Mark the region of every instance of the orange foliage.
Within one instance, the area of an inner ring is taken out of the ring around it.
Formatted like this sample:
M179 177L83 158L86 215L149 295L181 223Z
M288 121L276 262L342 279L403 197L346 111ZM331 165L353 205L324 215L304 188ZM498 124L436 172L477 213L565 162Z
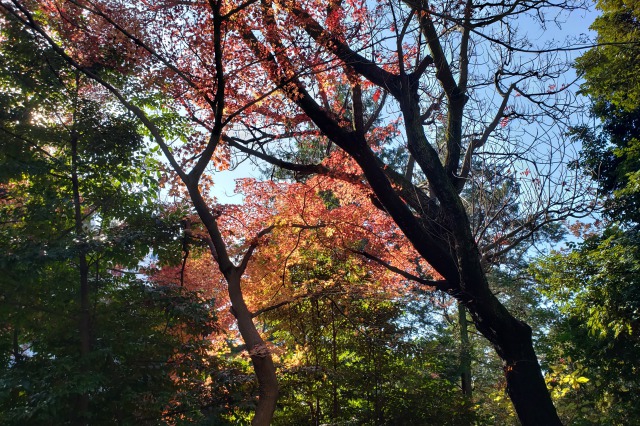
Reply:
M280 183L250 179L238 179L236 191L245 197L242 205L221 205L216 208L219 224L234 257L238 262L251 245L256 247L242 282L244 299L253 312L278 304L325 291L344 291L366 297L391 298L406 294L415 285L379 263L362 257L358 252L365 251L395 267L417 276L437 279L437 274L418 255L388 215L372 204L371 195L356 164L338 151L322 164L340 169L334 176L316 176L303 183ZM233 318L230 313L226 285L210 254L204 251L193 251L187 261L184 276L184 287L205 291L206 297L216 297L216 306L223 328L232 330ZM299 265L312 262L315 254L324 255L329 253L337 269L324 282L294 283L291 279L291 271ZM162 269L153 277L157 282L180 283L180 266ZM272 231L257 239L260 232L272 226Z
M308 36L299 29L281 33L275 46L264 39L280 28L300 28L301 21L323 23L326 39L347 40L354 46L371 44L373 35L388 26L383 5L374 6L359 0L326 3L307 0L292 3L273 1L270 9L240 0L228 0L220 3L224 38L217 46L214 32L215 16L208 1L190 3L174 0L129 2L116 0L43 0L33 4L62 41L64 50L84 67L100 67L137 74L133 90L164 94L164 107L191 119L194 125L183 130L180 140L170 141L172 152L183 168L194 163L208 144L217 108L216 95L224 90L223 118L225 135L233 138L266 141L297 141L320 136L310 119L284 92L309 90L345 129L353 126L345 96L357 86L363 98L378 104L382 89L352 72L333 55L337 45L328 42L309 48ZM356 162L342 151L335 151L322 162L329 172L300 183L259 182L253 179L237 180L237 191L245 197L242 205L212 206L232 257L237 264L252 245L256 249L242 283L245 300L253 312L303 295L310 290L290 283L290 269L299 262L308 262L309 253L329 252L341 262L350 262L362 277L350 291L391 297L406 293L413 284L376 262L356 254L362 250L399 269L418 276L437 278L436 274L420 257L390 217L372 204L372 194ZM232 329L226 283L210 255L195 250L186 262L183 280L186 287L205 291L205 295L215 297L222 324ZM399 136L399 119L390 118L369 128L364 137L375 152ZM215 170L228 169L231 159L230 147L221 138L212 158ZM158 282L179 283L182 267L161 268L152 278ZM384 69L397 70L400 59L393 51L379 50L374 55ZM175 175L169 172L170 195L187 198ZM283 71L278 71L256 54L267 56L275 49ZM214 180L207 173L200 180L201 193L207 194ZM403 61L416 61L417 48L405 45ZM276 83L300 74L303 69L302 86ZM217 75L216 56L218 47L225 75ZM307 15L295 14L290 5L299 6ZM259 232L273 226L272 232L257 239ZM321 285L327 289L336 284L329 280ZM254 45L248 42L248 33L256 36Z

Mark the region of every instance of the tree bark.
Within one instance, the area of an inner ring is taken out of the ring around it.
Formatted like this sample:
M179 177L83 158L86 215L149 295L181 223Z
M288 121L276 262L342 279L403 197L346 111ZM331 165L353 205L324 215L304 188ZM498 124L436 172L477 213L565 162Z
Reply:
M240 276L236 275L228 279L229 293L234 314L237 320L238 328L248 350L252 361L259 386L258 402L252 424L256 426L268 426L271 422L274 413L279 392L275 368L271 354L264 341L257 330L252 320L252 316L244 301L240 285Z
M547 390L543 375L533 348L532 331L528 325L510 315L503 306L493 312L478 307L471 303L472 308L469 309L477 329L491 341L497 353L504 361L503 368L507 384L507 392L523 426L562 425L560 420Z
M330 305L331 309L331 329L332 333L331 348L331 356L332 370L331 385L332 407L332 415L331 420L334 421L338 418L340 408L338 396L338 386L337 382L338 368L337 334L337 332L334 307L333 303Z
M185 182L193 204L200 219L207 230L211 241L211 253L227 282L232 312L237 321L239 331L251 358L259 387L258 401L252 422L252 426L266 426L270 425L276 407L279 391L275 368L271 354L253 322L253 317L244 300L241 286L242 268L235 265L231 262L217 224L216 220L199 191L197 183Z

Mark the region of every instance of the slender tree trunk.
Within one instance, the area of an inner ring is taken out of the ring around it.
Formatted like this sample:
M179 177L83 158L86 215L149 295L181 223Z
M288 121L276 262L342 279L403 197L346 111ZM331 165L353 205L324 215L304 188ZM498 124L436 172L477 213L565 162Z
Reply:
M318 298L313 298L311 302L314 311L313 320L315 324L313 328L318 333L313 336L316 342L313 346L314 372L314 381L318 380L318 372L320 369L320 365L319 342L322 341L322 320L319 306L320 304ZM311 388L316 388L313 393L314 403L314 415L312 423L315 426L319 426L321 419L321 412L319 400L319 392L318 387L316 387L314 382Z
M331 353L332 369L332 376L331 380L332 392L332 420L337 420L339 413L338 389L337 382L337 369L338 365L337 346L337 330L335 322L335 313L333 303L331 303L331 311L332 341Z
M81 198L79 189L78 166L78 136L74 129L71 136L71 175L73 196L75 231L76 237L79 241L78 250L78 257L80 281L79 295L80 303L79 329L80 341L80 362L82 375L88 374L88 357L91 351L91 331L89 274L89 267L87 259L87 249L83 227ZM87 425L89 414L89 394L85 391L78 395L76 424L81 425Z
M406 179L410 182L412 181L413 173L414 173L415 161L414 157L410 154L409 155L409 156L405 171L405 179Z
M471 349L469 337L466 309L462 303L458 302L458 318L460 342L460 367L461 385L462 393L469 402L472 398L472 385L471 362Z
M19 365L21 364L23 359L22 352L22 351L19 344L19 330L17 326L16 325L13 329L13 340L12 344L13 348L13 354L15 365Z
M88 369L88 358L91 351L91 329L90 306L90 292L88 280L88 275L89 271L87 259L85 254L81 253L79 257L80 285L80 321L79 325L80 337L80 357L81 369L83 376L89 374ZM89 414L89 394L85 391L79 395L78 402L78 425L87 425Z
M472 381L471 358L471 348L468 328L467 313L466 309L462 303L458 302L458 318L460 345L459 360L459 365L461 384L461 388L464 400L464 407L465 413L469 415L465 420L467 424L471 424L472 406Z

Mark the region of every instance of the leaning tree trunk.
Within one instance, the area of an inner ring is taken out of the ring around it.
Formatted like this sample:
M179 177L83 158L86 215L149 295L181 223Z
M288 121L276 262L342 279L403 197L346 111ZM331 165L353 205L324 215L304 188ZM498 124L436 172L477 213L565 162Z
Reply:
M504 363L504 372L507 384L507 390L521 423L525 426L553 426L561 424L547 388L533 346L531 328L525 323L515 318L501 303L490 290L486 276L481 264L479 250L471 233L468 218L456 189L437 159L431 161L423 168L439 200L444 218L437 226L448 231L439 238L432 238L432 232L426 226L435 221L427 218L421 223L417 222L414 215L395 192L383 170L379 168L373 154L366 146L353 144L343 147L360 165L379 202L391 216L416 249L447 281L443 288L465 306L472 318L476 327L492 344ZM410 151L417 159L429 153L423 144L421 153L413 143L422 135L411 132L411 124L408 119L407 127Z
M496 297L491 290L482 264L480 251L471 230L470 222L457 187L459 181L455 165L451 168L440 162L437 152L430 146L420 120L417 92L408 90L402 100L403 114L407 122L407 134L409 150L423 170L439 203L440 213L437 217L423 217L423 224L435 220L442 228L440 241L432 241L430 247L423 225L417 235L403 231L418 251L447 281L448 290L469 312L477 329L490 341L503 361L508 393L521 422L524 426L555 426L561 423L546 386L542 372L533 348L532 331L527 324L515 318ZM456 109L462 112L464 105L463 101L457 108L449 107L449 113ZM459 138L448 145L461 145ZM367 165L360 163L364 170Z
M478 297L471 300L467 300L465 304L473 319L476 327L492 344L504 363L503 367L507 385L507 392L513 404L521 423L526 426L553 426L561 423L548 392L542 372L533 348L532 333L531 327L511 315L489 290L484 297Z

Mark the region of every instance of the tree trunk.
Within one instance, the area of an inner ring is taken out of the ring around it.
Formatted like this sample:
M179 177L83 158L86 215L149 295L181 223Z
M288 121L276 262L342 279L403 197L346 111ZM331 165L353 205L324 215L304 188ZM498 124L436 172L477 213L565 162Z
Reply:
M266 426L270 425L276 406L279 390L274 363L270 352L253 322L253 316L245 303L241 287L241 279L244 268L235 266L230 259L215 218L199 191L197 182L189 182L185 181L190 197L199 217L207 230L211 241L211 254L217 262L220 270L227 282L232 312L236 319L240 334L245 344L253 364L259 387L258 402L252 424L256 426Z
M331 304L331 324L332 330L331 353L332 371L331 384L332 406L332 415L331 420L334 421L338 418L339 412L338 388L337 381L338 356L337 353L337 330L335 322L335 313L333 304Z
M458 317L460 341L460 366L461 386L462 392L466 399L467 403L471 402L472 396L472 391L471 356L471 348L469 338L467 317L466 314L466 309L462 303L458 302Z
M259 387L258 403L256 407L255 415L252 421L253 426L268 426L271 422L274 413L279 392L275 368L270 352L255 326L253 322L251 313L248 309L243 298L240 285L240 276L235 276L228 278L229 294L231 301L233 312L237 320L239 331L245 343L253 364Z
M80 280L80 316L79 320L80 342L80 362L82 375L89 375L88 366L88 358L91 351L90 294L88 279L89 268L85 253L81 253L79 258ZM85 391L78 396L77 425L87 425L89 416L89 394Z
M436 195L440 201L441 217L436 219L446 231L440 231L441 239L435 239L416 221L413 215L397 195L383 171L378 167L374 156L366 147L342 144L360 165L377 198L408 238L414 247L447 281L443 288L464 305L470 314L477 329L491 342L504 363L504 369L509 395L520 420L524 426L552 426L561 424L546 387L542 373L533 349L530 326L512 316L491 291L484 271L480 262L480 253L471 232L466 212L454 186L436 157L428 160L423 168ZM409 146L416 160L432 154L427 141L420 141L424 136L419 123L414 126L407 120Z
M471 230L469 219L455 184L456 176L450 176L426 138L418 113L417 92L406 93L402 107L404 116L407 121L407 135L409 149L425 173L436 197L440 202L441 216L437 219L445 230L441 235L448 245L449 253L441 252L434 256L434 249L424 246L425 231L415 235L403 230L416 249L447 281L448 290L469 312L477 329L490 341L503 361L508 393L523 426L553 426L561 424L547 388L533 346L531 328L525 323L513 317L491 291L481 260L481 255ZM359 163L367 175L366 164ZM464 107L463 103L457 106L460 110Z
M80 285L79 292L80 305L79 326L80 348L80 366L82 375L88 374L88 357L91 351L90 297L89 278L89 267L87 259L87 249L83 227L81 198L79 189L78 166L78 136L74 129L71 135L71 175L73 196L75 231L76 237L79 241L78 250L78 256ZM76 424L81 425L87 425L89 414L89 394L85 391L78 395L77 401Z
M503 368L507 385L507 392L513 404L519 419L523 426L553 426L562 424L558 416L547 389L542 372L533 348L532 333L531 327L511 315L487 288L490 299L483 303L479 299L467 300L465 304L473 319L476 327L493 345L496 351L503 361Z

